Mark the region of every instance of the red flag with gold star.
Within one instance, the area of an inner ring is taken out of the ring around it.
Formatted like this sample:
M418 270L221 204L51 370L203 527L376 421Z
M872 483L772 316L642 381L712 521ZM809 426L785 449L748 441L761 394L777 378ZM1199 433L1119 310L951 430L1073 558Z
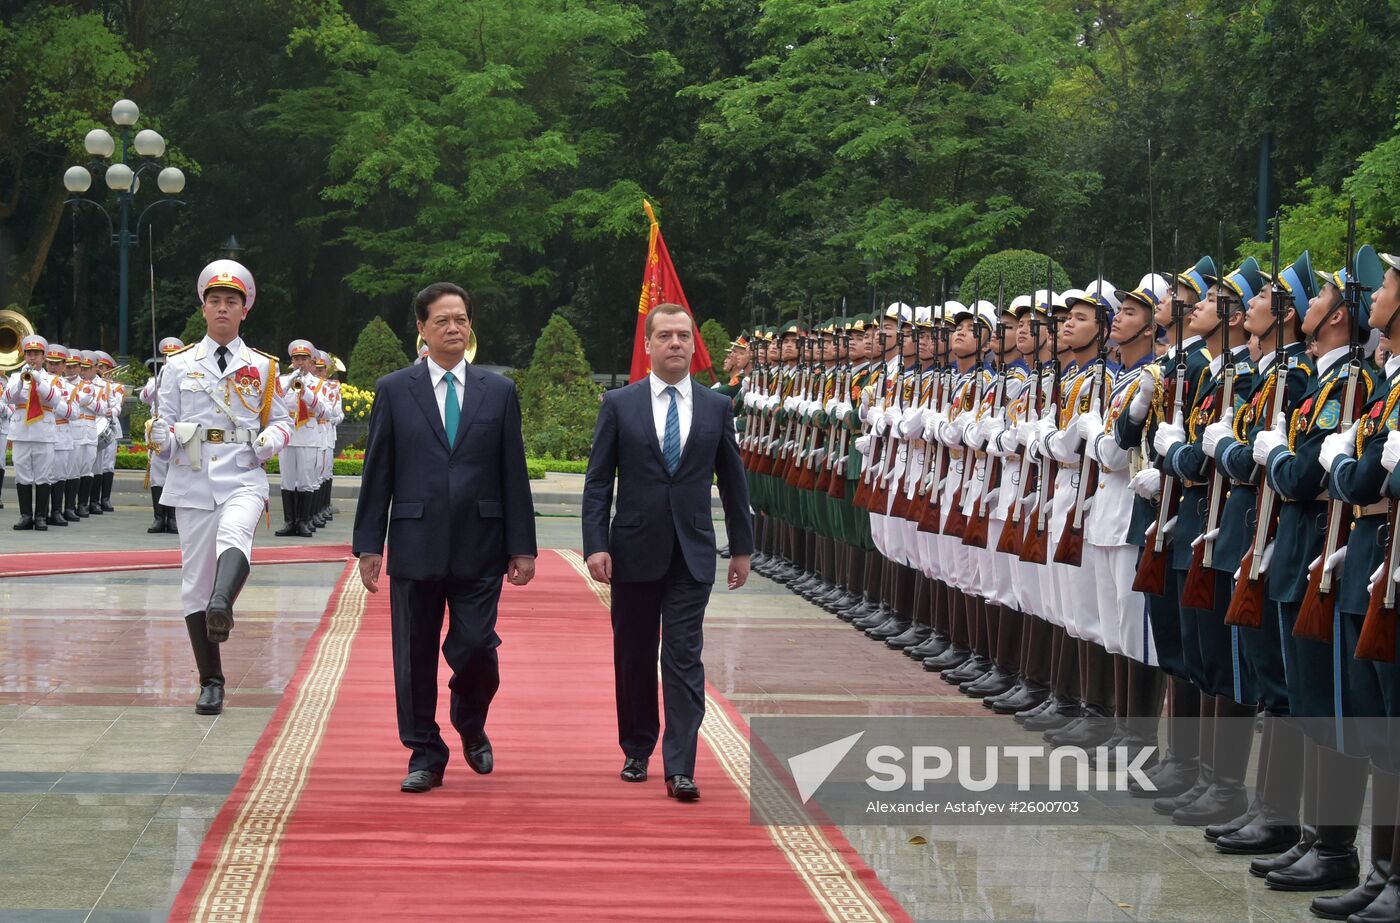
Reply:
M646 340L645 323L650 310L659 304L672 303L681 305L693 319L695 350L692 358L691 375L712 370L712 362L680 283L679 279L649 202L644 200L643 205L650 223L648 257L639 301L629 382L636 382L650 373L650 362L644 346Z

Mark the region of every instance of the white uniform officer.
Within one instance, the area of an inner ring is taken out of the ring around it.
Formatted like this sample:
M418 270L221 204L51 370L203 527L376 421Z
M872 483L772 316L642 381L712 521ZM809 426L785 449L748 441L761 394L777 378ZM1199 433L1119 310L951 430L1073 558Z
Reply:
M103 447L99 447L96 466L100 475L100 507L103 512L114 512L111 497L119 441L122 437L121 419L126 395L126 384L106 377L115 367L115 360L106 351L98 350L96 354L96 367L99 375L108 383L107 417L109 421L111 438Z
M73 453L73 442L70 424L76 413L71 384L64 376L68 349L60 344L50 343L45 359L45 368L53 377L53 386L62 396L66 412L55 416L54 462L49 477L49 508L45 512L47 524L51 526L65 527L69 521L64 515L64 502Z
M324 412L323 381L316 377L314 369L315 347L306 339L295 339L288 346L288 354L293 369L281 378L281 387L286 396L293 427L289 442L279 457L282 497L285 525L274 533L279 536L310 537L313 533L311 522L315 492L319 480L321 443L319 433Z
M7 383L3 398L12 408L9 438L14 450L15 473L21 517L12 529L46 531L50 506L50 488L53 477L56 416L67 416L68 408L62 392L55 386L55 377L43 367L49 345L42 336L28 336L21 341L25 367L13 373Z
M14 408L8 401L0 397L0 509L4 509L3 496L3 491L6 469L6 458L8 447L8 433L11 416Z
M278 453L290 438L292 426L278 377L277 359L244 345L238 329L255 300L256 290L251 272L233 260L216 260L201 272L197 287L208 332L201 341L169 356L157 394L161 417L151 425L151 446L170 460L162 500L177 509L182 559L182 603L202 686L195 712L218 715L223 707L224 679L217 645L227 639L233 624L233 607L249 574L253 535L268 498L268 480L261 464Z
M317 374L324 380L323 392L326 402L326 410L322 420L321 434L324 446L321 458L321 477L318 489L318 499L316 507L320 521L313 525L323 526L333 518L331 506L331 493L337 428L344 418L339 382L333 378L335 373L331 355L326 350L320 350L316 363Z
M147 483L151 494L153 514L153 523L146 531L150 534L169 533L178 534L174 508L161 503L161 498L170 460L156 452L149 452L148 457ZM159 384L170 355L184 348L185 344L177 337L170 336L162 339L157 346L159 357L157 369L138 394L138 399L150 408L149 420L154 421L160 417L158 394Z
M72 508L79 519L89 518L92 501L98 439L98 418L105 418L107 411L107 383L96 378L95 353L89 349L74 353L78 356L78 379L75 383L77 410L74 426L75 458L73 479L77 481Z

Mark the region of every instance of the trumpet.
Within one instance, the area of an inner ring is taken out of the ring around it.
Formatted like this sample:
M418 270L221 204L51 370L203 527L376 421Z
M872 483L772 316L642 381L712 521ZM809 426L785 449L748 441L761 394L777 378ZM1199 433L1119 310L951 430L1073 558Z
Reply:
M294 391L302 391L304 386L303 378L304 372L299 369L292 376L289 381L288 386Z
M33 372L29 369L25 369L21 374L21 381L27 384L33 381Z

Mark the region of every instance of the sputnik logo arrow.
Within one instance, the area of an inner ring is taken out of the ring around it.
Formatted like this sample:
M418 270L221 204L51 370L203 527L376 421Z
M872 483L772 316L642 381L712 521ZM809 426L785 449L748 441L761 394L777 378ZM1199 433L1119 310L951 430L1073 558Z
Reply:
M866 732L863 731L812 749L789 758L788 766L796 785L803 804L805 805Z

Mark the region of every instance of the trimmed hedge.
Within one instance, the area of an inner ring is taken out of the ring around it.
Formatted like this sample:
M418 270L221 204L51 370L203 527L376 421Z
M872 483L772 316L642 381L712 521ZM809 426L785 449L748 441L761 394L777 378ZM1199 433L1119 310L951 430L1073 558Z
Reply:
M560 462L550 459L527 459L527 468L530 479L543 479L547 470L561 470L561 466L568 466L568 470L573 471L577 467L576 473L581 473L586 462ZM145 470L147 463L147 454L143 451L134 451L119 448L116 459L116 469L121 470ZM334 462L334 474L344 476L362 476L364 463L363 458L347 458L337 457ZM280 472L279 460L275 457L266 463L267 473L276 474Z

